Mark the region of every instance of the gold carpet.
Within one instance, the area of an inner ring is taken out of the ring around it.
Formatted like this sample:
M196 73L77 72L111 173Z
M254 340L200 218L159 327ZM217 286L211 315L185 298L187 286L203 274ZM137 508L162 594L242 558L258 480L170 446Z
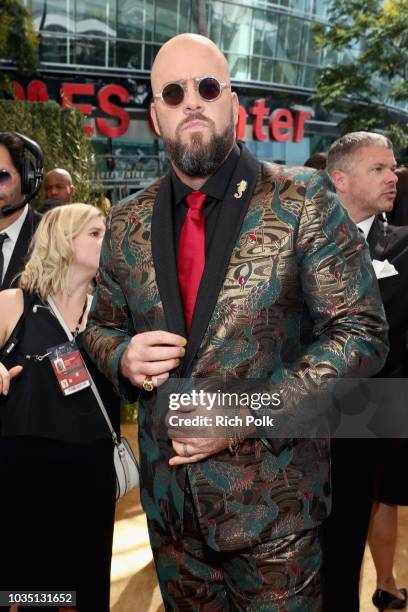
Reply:
M138 492L132 492L118 502L117 506L114 539L112 567L111 606L111 612L160 612L164 611L151 554L145 516L141 508ZM398 585L408 587L408 508L401 508L399 516L399 538L396 559L396 572L398 580ZM361 603L360 612L372 612L377 610L371 602L371 596L375 589L375 572L370 554L367 548L363 565L361 585ZM123 432L132 444L136 438L135 426L123 426ZM339 576L339 585L342 577Z

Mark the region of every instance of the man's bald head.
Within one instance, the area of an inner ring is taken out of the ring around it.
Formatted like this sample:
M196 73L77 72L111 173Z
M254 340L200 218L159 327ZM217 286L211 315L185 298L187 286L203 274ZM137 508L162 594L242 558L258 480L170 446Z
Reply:
M50 170L46 175L45 180L49 177L55 177L62 178L72 185L72 178L69 172L66 170L62 168L57 168Z
M239 105L236 93L231 91L229 69L226 58L210 39L196 34L181 34L171 39L162 46L153 64L151 78L154 100L151 106L151 117L157 133L162 136L166 150L170 157L173 167L183 181L194 188L200 185L200 180L214 174L224 161L234 145ZM168 104L162 96L163 88L172 85L179 98L176 104ZM206 76L219 81L214 86L215 95L210 100L200 88L201 82L206 92Z
M75 190L70 173L66 170L62 168L55 168L47 173L44 180L44 186L47 199L59 200L65 203L69 203Z
M214 76L220 75L223 81L229 83L229 68L228 63L225 57L213 41L201 35L189 33L185 33L176 36L167 41L160 49L154 61L151 72L151 80L153 92L159 91L165 82L169 82L175 80L180 80L176 73L179 68L180 59L185 61L187 71L189 64L196 70L201 70L200 64L193 62L188 62L189 57L194 57L199 56L204 65L213 65Z

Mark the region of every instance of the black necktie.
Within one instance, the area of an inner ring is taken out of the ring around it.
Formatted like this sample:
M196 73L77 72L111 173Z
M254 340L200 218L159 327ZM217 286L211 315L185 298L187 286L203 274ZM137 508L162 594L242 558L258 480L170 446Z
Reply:
M6 239L8 239L8 235L5 233L0 233L0 285L2 284L3 278L4 260L3 249L3 245Z

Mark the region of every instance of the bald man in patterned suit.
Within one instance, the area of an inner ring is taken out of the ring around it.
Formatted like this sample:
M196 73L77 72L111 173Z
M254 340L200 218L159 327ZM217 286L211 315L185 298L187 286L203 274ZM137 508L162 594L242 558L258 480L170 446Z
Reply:
M220 382L262 379L283 398L281 416L301 409L300 399L321 389L332 378L371 375L382 366L387 349L384 315L368 252L355 227L338 203L327 175L303 168L293 169L259 162L235 138L239 102L231 87L227 60L208 38L185 33L168 41L159 51L152 70L153 103L151 109L153 121L171 159L171 170L140 194L114 208L108 221L95 298L85 341L90 355L126 398L139 398L139 441L141 457L141 499L148 518L149 533L166 610L321 610L319 526L330 511L329 448L327 440L247 438L245 430L205 437L203 428L190 435L176 426L169 429L169 402L164 401L166 386L183 381L215 390ZM200 408L188 407L190 416L199 415Z

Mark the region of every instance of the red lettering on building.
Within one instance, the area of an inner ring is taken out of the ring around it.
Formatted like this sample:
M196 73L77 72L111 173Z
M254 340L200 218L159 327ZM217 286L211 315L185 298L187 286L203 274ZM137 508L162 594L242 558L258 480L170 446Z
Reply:
M108 137L119 137L126 133L129 127L129 115L127 111L121 107L114 104L110 101L110 96L117 96L121 102L127 103L129 100L129 95L127 90L123 86L113 85L107 85L100 89L97 96L98 104L99 108L105 113L119 120L118 126L110 126L105 118L97 118L95 122L98 130L104 135Z
M129 103L129 93L125 87L114 84L109 84L101 88L97 94L97 103L100 110L108 116L117 120L117 125L109 125L107 118L99 117L95 119L96 127L101 134L107 137L120 137L128 131L130 121L129 113L121 106L110 101L113 96L117 97L121 103ZM305 123L314 115L313 111L294 110L293 112L285 108L278 108L273 111L269 118L268 125L270 138L279 142L301 142L304 137ZM95 85L88 83L61 83L61 106L71 106L76 108L86 116L91 116L93 112L93 106L89 103L76 103L73 98L78 95L85 96L95 96ZM249 112L253 116L252 125L253 140L264 141L268 140L268 135L264 127L264 118L269 115L269 110L266 106L264 97L255 100ZM49 98L47 84L40 80L32 80L27 87L27 100L47 102ZM236 128L236 135L238 140L245 140L248 113L246 109L240 105L238 109L238 120ZM12 81L16 100L26 100L24 88L18 82ZM94 129L90 126L84 126L84 132L91 136ZM154 129L148 111L148 119L150 127Z
M264 141L268 139L268 135L264 133L263 128L263 123L264 117L269 115L270 109L265 107L265 99L256 99L254 105L248 110L254 117L252 126L253 130L253 136L254 140Z
M14 89L15 98L20 101L24 101L25 99L25 92L23 87L18 82L14 81L12 81L12 85Z
M49 102L48 90L47 86L43 81L39 80L33 80L28 84L27 91L27 99L30 101Z
M236 138L239 140L245 140L246 134L246 123L248 114L245 108L244 107L240 105L238 109L238 122L236 128Z
M73 99L74 95L94 95L95 89L94 84L66 83L62 83L61 88L61 103L63 107L68 106L75 107L81 112L86 115L92 115L92 104L74 103ZM94 129L90 126L84 126L84 131L87 135L91 135Z
M314 112L296 111L295 114L295 119L293 135L293 142L302 142L304 135L304 126L305 122L314 116Z
M279 142L286 142L290 140L291 136L290 130L292 129L293 125L293 117L291 112L287 109L276 109L271 115L269 122L269 128L271 136L273 139Z

